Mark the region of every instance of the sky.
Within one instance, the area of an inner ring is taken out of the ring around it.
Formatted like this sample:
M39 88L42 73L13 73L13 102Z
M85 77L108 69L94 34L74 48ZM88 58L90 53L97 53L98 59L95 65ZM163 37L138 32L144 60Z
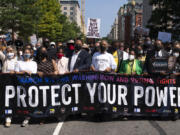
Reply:
M86 6L85 12L86 22L86 26L87 24L87 19L90 18L100 18L101 20L101 37L105 37L110 31L116 16L117 16L118 11L120 7L127 3L127 0L85 0ZM80 0L78 1L81 2Z

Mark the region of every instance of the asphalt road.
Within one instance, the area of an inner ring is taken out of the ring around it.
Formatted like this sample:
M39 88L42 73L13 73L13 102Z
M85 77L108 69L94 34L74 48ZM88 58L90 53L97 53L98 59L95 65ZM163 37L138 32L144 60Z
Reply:
M139 119L134 118L127 121L120 120L120 119L104 121L102 122L91 120L87 118L69 118L69 119L63 122L58 122L54 120L49 120L47 121L42 125L39 124L39 121L37 121L24 128L20 127L20 122L14 122L10 128L4 128L4 127L1 120L0 131L0 135L179 135L180 133L180 120L175 121L167 120L153 120L141 118Z

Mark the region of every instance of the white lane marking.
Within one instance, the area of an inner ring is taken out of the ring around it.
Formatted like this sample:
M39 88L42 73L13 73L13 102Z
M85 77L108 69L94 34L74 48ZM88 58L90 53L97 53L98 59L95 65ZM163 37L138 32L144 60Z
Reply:
M63 122L59 122L56 127L53 133L53 135L59 135L61 129L63 124Z

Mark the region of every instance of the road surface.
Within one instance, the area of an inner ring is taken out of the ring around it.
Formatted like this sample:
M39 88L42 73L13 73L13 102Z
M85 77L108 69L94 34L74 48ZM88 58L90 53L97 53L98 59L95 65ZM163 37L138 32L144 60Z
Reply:
M37 121L33 120L33 123L29 124L27 127L23 128L19 125L21 120L14 120L14 122L10 128L5 128L3 124L3 120L1 120L0 131L0 135L179 135L180 133L180 120L175 121L158 119L144 118L130 118L129 120L125 121L121 119L109 120L101 121L97 121L93 119L89 119L89 117L77 118L71 117L69 118L63 122L57 122L55 119L45 120L44 124L42 125L39 124L40 121Z

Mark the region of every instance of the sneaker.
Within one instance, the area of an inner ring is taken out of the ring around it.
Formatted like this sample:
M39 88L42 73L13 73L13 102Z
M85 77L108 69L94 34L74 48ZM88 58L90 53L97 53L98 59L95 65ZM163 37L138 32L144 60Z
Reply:
M127 117L122 117L124 118L121 120L126 121L129 119Z
M6 118L5 127L9 128L11 125L11 118Z
M26 127L28 125L29 121L30 120L25 119L22 124L21 127Z

